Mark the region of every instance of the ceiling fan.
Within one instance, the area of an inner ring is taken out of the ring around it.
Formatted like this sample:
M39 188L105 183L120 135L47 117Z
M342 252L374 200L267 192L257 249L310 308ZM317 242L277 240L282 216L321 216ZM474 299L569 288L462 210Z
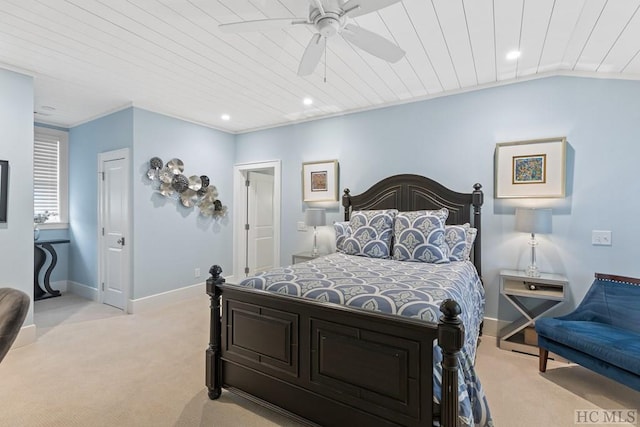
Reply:
M387 39L377 34L353 24L347 23L347 18L353 18L373 12L401 1L402 0L309 0L310 5L308 18L278 18L246 21L219 25L221 31L231 33L272 30L285 28L292 25L305 25L313 27L316 32L309 42L302 57L298 70L298 76L306 76L312 74L320 61L322 54L325 50L327 39L338 34L355 46L373 55L389 62L397 62L405 55L405 51Z

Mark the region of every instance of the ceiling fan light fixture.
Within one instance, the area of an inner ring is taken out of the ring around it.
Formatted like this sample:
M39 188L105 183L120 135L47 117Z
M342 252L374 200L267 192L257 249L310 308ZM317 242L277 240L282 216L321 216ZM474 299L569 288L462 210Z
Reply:
M391 41L373 32L356 25L346 23L348 19L368 14L401 2L401 0L307 0L309 4L309 11L308 18L273 18L220 24L219 27L222 32L234 33L254 31L264 31L272 29L285 29L295 25L304 25L312 28L314 33L307 45L299 64L297 75L303 77L313 74L324 53L326 54L326 43L328 39L339 35L352 45L374 56L391 63L397 62L405 56L405 51ZM325 83L326 81L326 60L325 62Z
M319 20L316 24L318 31L322 36L326 38L331 37L338 33L341 29L341 24L340 20L333 17L327 16Z

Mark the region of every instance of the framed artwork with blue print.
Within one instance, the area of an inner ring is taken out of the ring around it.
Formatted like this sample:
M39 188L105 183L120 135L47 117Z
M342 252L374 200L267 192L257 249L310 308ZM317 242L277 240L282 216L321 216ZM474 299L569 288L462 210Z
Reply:
M325 161L307 162L303 163L302 173L303 199L304 202L321 202L338 201L338 187L339 173L337 160L327 160Z
M566 137L500 143L496 144L495 159L495 198L561 198L565 196Z
M7 211L8 189L8 171L9 165L8 161L4 160L0 160L0 223L7 223Z

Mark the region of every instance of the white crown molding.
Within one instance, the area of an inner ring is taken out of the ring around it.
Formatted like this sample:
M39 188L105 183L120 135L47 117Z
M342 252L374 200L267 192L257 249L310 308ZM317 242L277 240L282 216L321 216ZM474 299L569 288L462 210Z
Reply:
M552 77L575 77L605 79L628 80L634 81L640 79L640 75L635 75L631 77L617 73L600 73L584 71L558 70L494 82L453 90L440 92L407 100L395 101L368 107L339 112L318 116L300 119L284 123L252 128L235 132L235 134L243 134L282 127L325 119L344 116L354 114L396 106L420 102L443 97L455 95L524 82Z
M131 102L129 102L119 106L111 109L99 114L86 119L79 122L74 123L68 126L69 129L76 127L107 116L117 112L125 110L134 106ZM44 123L47 124L63 127L65 125L58 125L51 123Z

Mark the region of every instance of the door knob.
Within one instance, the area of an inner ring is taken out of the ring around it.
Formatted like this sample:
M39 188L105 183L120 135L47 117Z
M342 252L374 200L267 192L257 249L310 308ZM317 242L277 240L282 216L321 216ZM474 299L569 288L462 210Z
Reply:
M117 243L123 246L125 245L125 239L126 238L122 237L121 238L117 240Z

